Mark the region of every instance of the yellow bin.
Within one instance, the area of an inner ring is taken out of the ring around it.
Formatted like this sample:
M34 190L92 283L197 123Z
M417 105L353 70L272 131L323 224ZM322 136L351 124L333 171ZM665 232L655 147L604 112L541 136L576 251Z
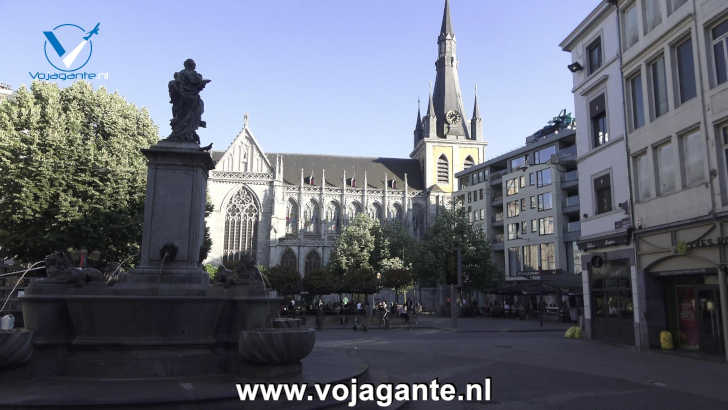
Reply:
M670 331L668 331L664 330L660 332L660 342L662 350L672 350L674 347L672 335Z

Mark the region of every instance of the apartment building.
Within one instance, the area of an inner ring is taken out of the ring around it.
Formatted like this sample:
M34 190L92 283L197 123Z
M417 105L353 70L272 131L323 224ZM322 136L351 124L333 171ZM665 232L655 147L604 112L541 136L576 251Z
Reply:
M641 307L638 339L641 346L659 346L659 331L670 330L678 348L719 355L727 353L725 335L728 330L726 283L726 265L728 254L728 178L726 171L728 136L728 5L725 0L625 0L617 2L622 54L622 76L625 89L628 156L630 162L634 215L636 260L639 273L639 296L637 302Z
M577 122L576 139L580 197L581 235L579 246L583 252L584 332L590 338L625 344L636 344L635 331L640 319L632 296L638 294L634 252L631 240L630 194L620 53L618 9L608 1L601 1L593 11L561 42L560 47L571 54L572 62L568 67L573 76L573 94Z
M581 288L580 283L574 273L581 273L581 255L577 245L579 234L579 191L576 158L575 131L570 117L564 112L549 125L525 140L527 145L457 173L460 188L455 197L465 208L472 223L484 231L491 244L494 262L504 271L506 280L512 283L526 283L540 280L548 282L559 288Z
M13 94L13 90L11 86L6 83L4 83L0 82L0 102L4 99L8 98Z

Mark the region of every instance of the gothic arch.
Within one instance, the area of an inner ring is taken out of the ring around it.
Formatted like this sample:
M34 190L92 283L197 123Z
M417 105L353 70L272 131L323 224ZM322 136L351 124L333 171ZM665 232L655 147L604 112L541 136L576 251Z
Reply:
M316 250L312 250L306 255L305 262L305 269L304 273L307 275L314 270L321 268L321 258L319 254Z
M402 221L403 211L402 206L398 203L393 203L390 218L397 222L401 223Z
M441 154L437 161L437 183L445 184L449 184L449 162L445 154Z
M321 221L319 204L312 198L305 206L303 215L304 219L304 232L309 233L320 233L320 221Z
M326 212L326 217L327 231L333 233L340 233L341 229L341 209L337 201L332 201L327 205Z
M260 208L254 193L244 185L230 198L225 209L225 223L223 247L223 263L228 263L238 261L242 253L249 253L255 256L256 250L256 243Z
M287 202L286 217L286 235L296 235L298 232L299 208L297 203L293 198L289 198Z
M465 158L464 163L464 168L462 169L467 169L475 165L474 161L472 157L472 156L469 155Z
M363 212L363 209L360 203L356 201L353 201L348 204L347 211L349 219L353 219L359 214Z
M383 222L384 218L384 214L383 209L381 204L377 202L373 202L370 207L369 212L369 216L373 219L377 219L378 221Z
M286 248L281 257L280 266L285 269L291 271L298 272L298 264L297 257L294 251L290 248Z

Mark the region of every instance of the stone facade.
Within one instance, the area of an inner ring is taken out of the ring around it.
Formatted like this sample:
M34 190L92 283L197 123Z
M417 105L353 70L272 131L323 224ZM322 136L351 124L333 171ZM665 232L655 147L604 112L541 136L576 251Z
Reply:
M212 152L216 167L209 173L208 196L215 208L207 220L213 244L206 263L218 264L233 260L242 252L254 252L258 263L269 266L284 265L294 267L302 274L327 263L331 251L341 231L356 214L364 212L381 220L399 221L416 237L421 236L434 217L438 206L449 206L455 186L455 173L484 160L486 143L482 134L482 122L476 100L472 117L468 122L465 118L458 76L454 34L449 5L446 1L438 44L437 72L434 93L430 98L425 117L418 111L414 132L414 143L410 158L374 158L274 153L265 153L245 121L243 128L224 152Z

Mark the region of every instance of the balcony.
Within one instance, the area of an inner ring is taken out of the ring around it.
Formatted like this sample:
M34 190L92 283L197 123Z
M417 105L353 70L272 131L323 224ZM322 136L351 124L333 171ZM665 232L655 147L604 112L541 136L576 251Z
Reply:
M578 185L578 174L577 170L567 171L569 172L562 173L561 178L561 187L564 189L575 187Z
M503 214L501 211L500 213L496 213L491 219L493 226L503 226Z
M573 222L568 222L567 226L566 227L566 232L580 232L580 221L575 221Z
M562 209L563 213L567 214L572 213L576 213L578 216L580 203L578 195L573 195L567 197L563 202Z
M563 161L564 160L575 160L577 156L577 149L576 145L572 145L572 146L565 148L561 148L557 153L558 158Z
M491 205L496 206L502 205L503 203L503 196L501 195L495 195L497 196L492 196L491 203Z
M489 177L489 181L490 185L497 185L502 184L502 177L508 173L508 169L505 169L490 173Z

